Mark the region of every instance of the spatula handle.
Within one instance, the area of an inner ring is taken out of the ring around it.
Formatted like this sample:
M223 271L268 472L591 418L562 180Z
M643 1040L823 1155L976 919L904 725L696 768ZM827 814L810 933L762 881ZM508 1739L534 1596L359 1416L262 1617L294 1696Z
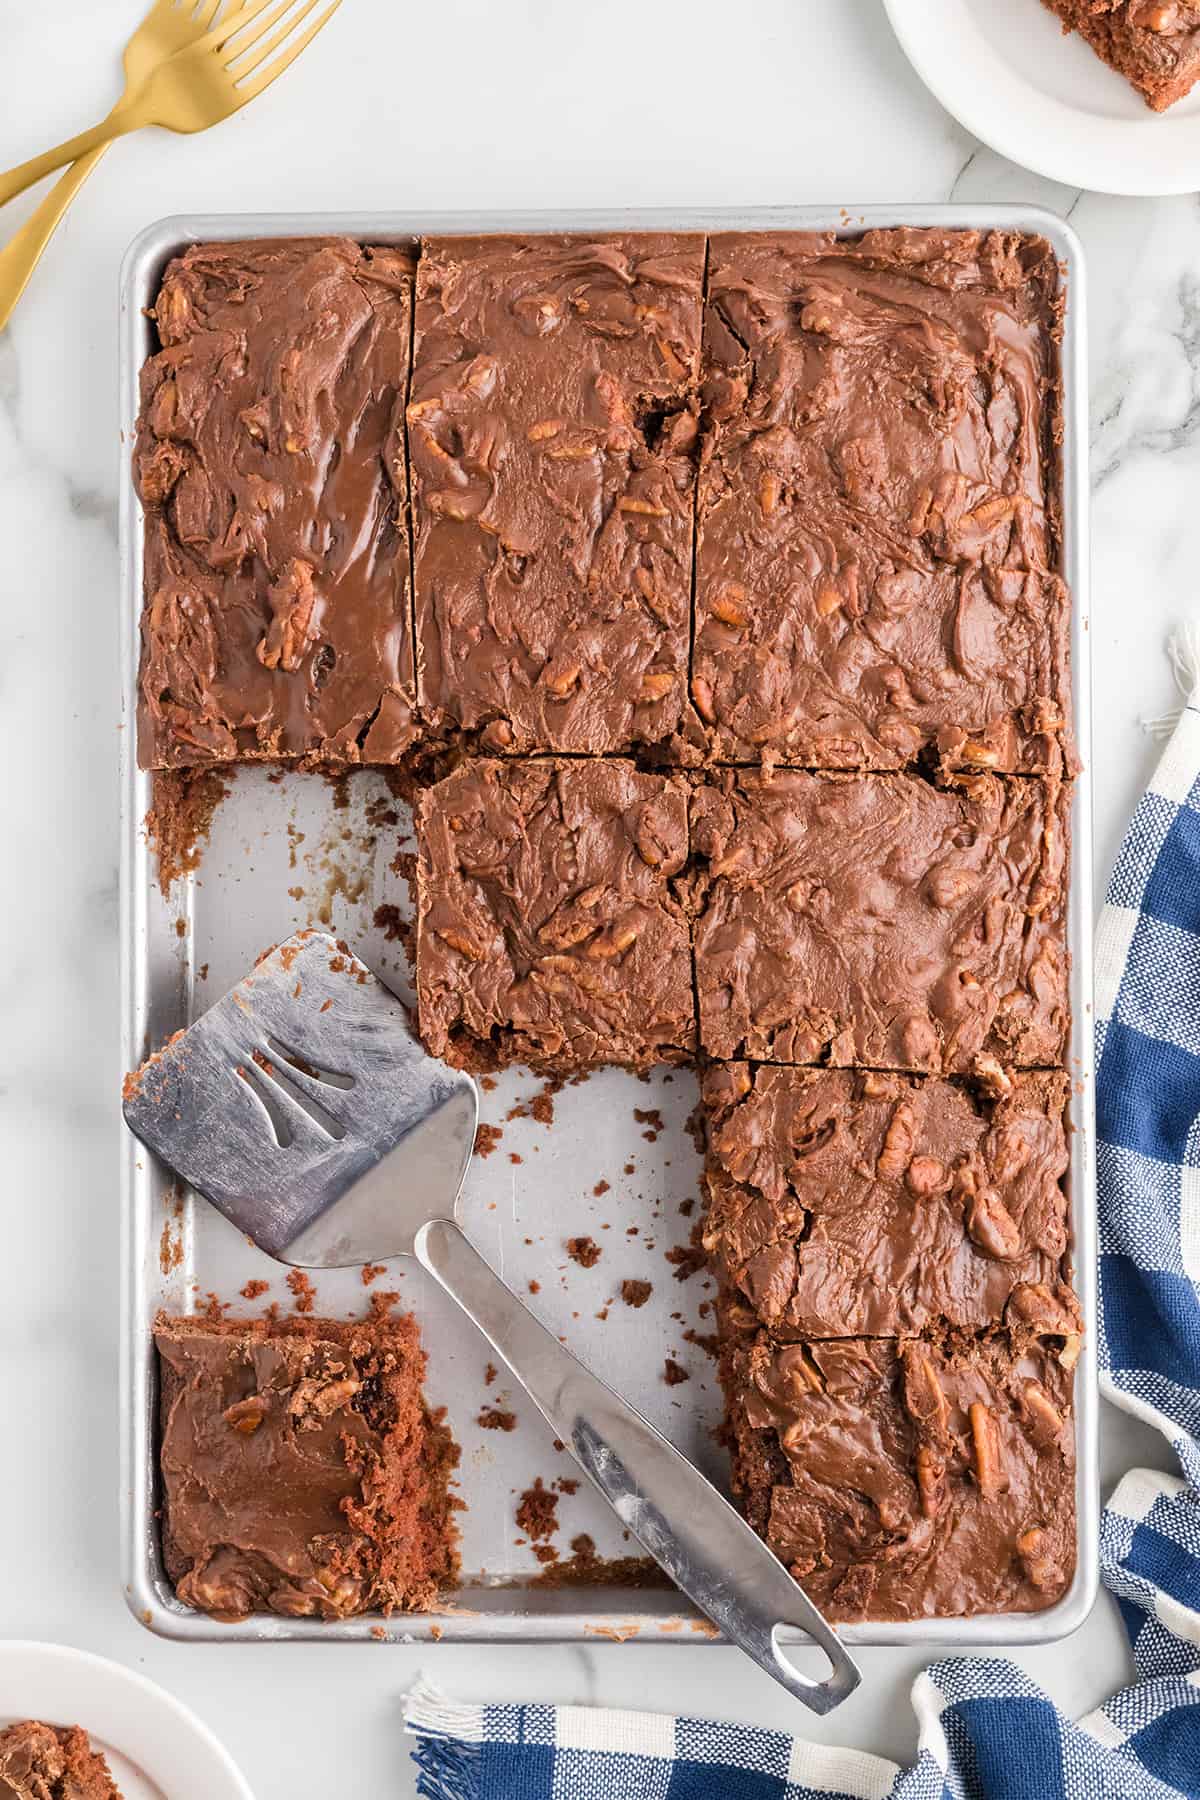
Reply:
M418 1231L414 1251L422 1264L470 1317L631 1532L675 1582L728 1638L814 1713L829 1713L859 1685L861 1674L834 1632L776 1557L715 1488L645 1418L582 1365L518 1300L452 1222L434 1219ZM830 1661L831 1673L823 1682L812 1681L790 1665L777 1641L780 1627L798 1627L815 1640Z

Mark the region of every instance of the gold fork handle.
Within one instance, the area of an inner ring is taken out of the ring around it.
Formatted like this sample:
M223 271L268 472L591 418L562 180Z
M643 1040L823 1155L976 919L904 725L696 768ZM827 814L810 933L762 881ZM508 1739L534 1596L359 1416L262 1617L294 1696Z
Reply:
M147 122L145 115L133 107L119 106L108 117L95 127L20 165L0 176L0 205L4 204L44 177L67 164L74 163L120 136Z
M74 197L105 154L108 144L103 144L74 163L58 181L24 225L0 252L0 332L5 328L26 285L45 248Z

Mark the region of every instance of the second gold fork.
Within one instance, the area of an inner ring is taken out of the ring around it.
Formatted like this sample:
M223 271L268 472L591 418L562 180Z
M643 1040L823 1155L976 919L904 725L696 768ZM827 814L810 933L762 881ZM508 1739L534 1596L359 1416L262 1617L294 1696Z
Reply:
M52 235L78 192L110 147L107 142L83 156L65 172L23 226L0 252L0 331L5 327ZM203 0L198 9L194 0L156 0L127 43L122 57L127 92L141 85L156 64L196 41L213 26L225 0Z
M260 46L250 68L257 70L312 9L317 0L307 0L298 13L293 11L295 0L284 0L267 11L270 0L240 0L218 25L214 24L225 0L157 0L128 43L124 55L126 91L103 125L85 136L100 139L76 160L0 254L0 331L5 327L32 273L65 212L115 137L131 127L121 116L161 70L176 57L204 48L218 53L227 39L267 13L243 47ZM333 0L324 13L240 94L224 99L224 107L205 122L214 123L253 97L287 66L333 12L340 0ZM53 152L0 177L0 203L61 162ZM266 31L289 11L294 14L264 46L260 42ZM235 48L227 61L235 63L242 51Z

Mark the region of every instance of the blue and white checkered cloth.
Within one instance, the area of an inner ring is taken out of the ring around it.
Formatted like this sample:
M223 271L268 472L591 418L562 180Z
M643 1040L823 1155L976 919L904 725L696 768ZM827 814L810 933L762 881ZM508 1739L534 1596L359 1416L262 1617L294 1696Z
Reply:
M1189 701L1125 838L1100 921L1097 946L1097 1121L1100 1222L1100 1364L1106 1397L1161 1429L1176 1448L1182 1477L1135 1470L1122 1480L1103 1513L1101 1575L1120 1607L1140 1679L1079 1723L1070 1723L1012 1661L964 1656L935 1663L914 1685L913 1702L920 1728L920 1758L910 1771L864 1753L823 1747L783 1733L694 1718L545 1705L457 1706L423 1683L406 1698L406 1724L415 1736L419 1791L433 1800L1176 1800L1200 1800L1200 691L1193 638Z

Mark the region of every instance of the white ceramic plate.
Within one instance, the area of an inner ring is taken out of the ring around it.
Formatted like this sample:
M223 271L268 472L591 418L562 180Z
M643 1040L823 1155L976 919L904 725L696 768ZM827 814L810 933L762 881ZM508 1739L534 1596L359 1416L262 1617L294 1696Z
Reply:
M1072 187L1138 196L1179 194L1200 189L1200 84L1165 114L1155 114L1128 83L1105 65L1078 35L1063 36L1059 22L1039 0L883 0L902 49L935 97L964 127L996 151L1038 173Z
M106 1757L124 1800L254 1800L249 1788L216 1738L186 1708L156 1685L116 1663L73 1649L29 1642L0 1642L0 1727L25 1718L82 1726Z

